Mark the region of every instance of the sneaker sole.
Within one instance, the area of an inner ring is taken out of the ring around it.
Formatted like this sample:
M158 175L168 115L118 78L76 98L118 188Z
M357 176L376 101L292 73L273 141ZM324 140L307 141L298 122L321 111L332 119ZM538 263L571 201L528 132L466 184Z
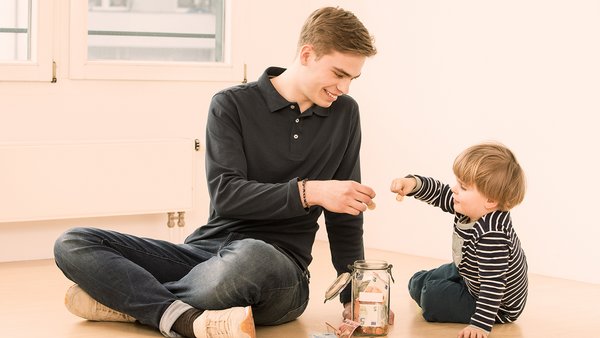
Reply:
M249 305L246 309L247 314L246 318L242 322L240 327L241 331L247 334L249 338L256 338L255 326L254 323L252 309Z

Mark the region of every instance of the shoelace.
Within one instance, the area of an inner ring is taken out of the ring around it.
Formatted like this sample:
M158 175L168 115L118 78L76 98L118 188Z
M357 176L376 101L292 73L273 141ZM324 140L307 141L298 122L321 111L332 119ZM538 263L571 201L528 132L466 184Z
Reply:
M229 323L228 319L219 319L217 320L210 320L210 322L206 324L206 330L208 337L214 338L223 337L230 337Z
M127 315L123 313L103 305L100 303L96 301L94 305L94 312L103 313L110 315L118 316L118 317L126 319L128 317Z

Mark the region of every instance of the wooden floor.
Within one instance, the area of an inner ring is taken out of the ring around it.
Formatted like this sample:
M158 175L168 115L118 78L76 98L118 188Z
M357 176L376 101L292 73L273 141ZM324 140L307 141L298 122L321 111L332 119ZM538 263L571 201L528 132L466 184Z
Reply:
M88 322L72 315L63 307L64 292L71 284L56 267L52 260L0 263L0 317L1 337L101 338L110 337L128 338L139 337L162 337L159 333L150 328L136 324ZM583 283L534 275L530 275L530 286L528 302L524 314L514 323L494 326L491 338L512 337L543 338L560 337L600 337L600 285ZM427 323L421 317L420 310L408 295L406 284L411 275L418 270L436 267L446 262L430 259L377 250L366 250L367 259L383 259L394 265L393 272L396 283L392 286L391 307L396 315L396 322L387 337L426 338L454 338L464 324L454 324ZM275 327L257 327L258 338L307 338L312 333L327 332L326 321L336 326L341 322L341 306L337 299L323 303L325 290L335 278L326 242L317 242L313 252L315 259L310 267L311 275L311 301L305 313L296 321Z

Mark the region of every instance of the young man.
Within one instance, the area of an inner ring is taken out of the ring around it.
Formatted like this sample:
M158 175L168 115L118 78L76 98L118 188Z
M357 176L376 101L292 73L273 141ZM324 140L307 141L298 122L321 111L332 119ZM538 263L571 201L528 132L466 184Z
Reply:
M525 192L525 176L513 153L501 144L487 143L473 146L467 149L455 159L453 170L458 182L453 188L432 178L413 175L393 180L390 190L398 194L398 201L407 195L428 203L454 215L453 262L432 270L418 272L409 280L409 293L422 309L424 319L433 322L454 322L471 324L459 332L458 338L486 338L495 323L505 323L515 321L522 312L526 302L528 286L526 258L519 239L512 225L510 210L523 200Z
M81 228L69 230L58 239L55 246L55 260L65 275L77 284L67 292L66 307L76 315L92 320L138 321L157 328L167 337L255 337L254 325L276 325L298 318L306 307L308 300L308 269L319 216L324 212L334 266L339 275L356 260L364 258L362 235L363 213L376 195L371 188L360 183L359 155L361 136L358 104L347 95L351 81L359 76L365 60L376 53L372 38L359 20L351 13L339 8L326 7L313 12L303 26L295 60L288 69L269 67L258 81L223 90L214 96L210 106L206 136L206 172L211 203L208 223L199 228L180 245L97 229ZM341 294L342 303L350 302L350 289Z

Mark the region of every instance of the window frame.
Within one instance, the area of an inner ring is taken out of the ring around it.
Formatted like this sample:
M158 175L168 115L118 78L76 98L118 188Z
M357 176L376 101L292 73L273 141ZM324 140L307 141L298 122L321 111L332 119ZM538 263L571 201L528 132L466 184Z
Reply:
M34 0L31 5L35 8L32 12L34 17L30 18L31 24L30 33L32 36L32 49L34 52L30 60L26 61L0 61L0 81L43 81L52 82L54 77L53 74L53 48L55 36L54 30L55 4L55 0Z
M87 60L88 42L88 1L70 1L69 58L69 78L74 79L119 80L176 80L199 81L241 81L244 76L244 71L242 53L243 48L239 48L244 40L243 31L243 14L247 1L237 1L234 6L232 0L224 0L225 27L223 36L224 40L225 54L223 62L172 62L105 60Z

